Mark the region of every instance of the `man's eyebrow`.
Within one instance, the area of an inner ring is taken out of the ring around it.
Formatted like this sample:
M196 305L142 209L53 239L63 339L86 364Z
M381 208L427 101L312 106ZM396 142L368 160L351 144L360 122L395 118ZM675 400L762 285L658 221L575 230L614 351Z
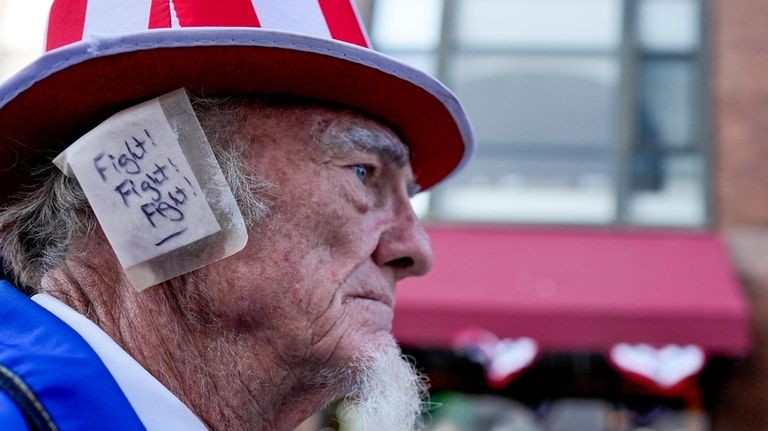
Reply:
M348 150L353 148L363 152L374 153L392 162L399 168L406 166L410 160L410 153L408 147L381 131L360 126L345 127L341 129L331 126L325 132L325 140L333 146L342 147L336 149L343 149Z
M399 168L401 168L408 164L410 155L409 150L405 145L395 142L390 139L379 137L379 139L361 141L356 139L350 140L352 145L359 150L366 152L371 152L376 153L385 158L391 161Z

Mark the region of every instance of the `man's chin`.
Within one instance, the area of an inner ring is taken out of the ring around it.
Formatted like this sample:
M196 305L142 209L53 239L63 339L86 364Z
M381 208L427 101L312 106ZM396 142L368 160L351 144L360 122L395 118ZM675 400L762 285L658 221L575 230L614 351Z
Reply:
M365 335L365 339L362 343L362 347L358 350L361 352L361 356L371 356L373 352L382 352L386 353L391 351L394 354L400 355L400 348L391 332L385 329L381 329L379 330L375 330Z
M352 390L345 400L345 408L342 418L358 425L355 429L367 430L372 429L384 429L394 431L410 431L417 428L426 396L426 386L423 379L408 361L404 359L392 335L387 333L369 344L365 350L354 360L355 380Z

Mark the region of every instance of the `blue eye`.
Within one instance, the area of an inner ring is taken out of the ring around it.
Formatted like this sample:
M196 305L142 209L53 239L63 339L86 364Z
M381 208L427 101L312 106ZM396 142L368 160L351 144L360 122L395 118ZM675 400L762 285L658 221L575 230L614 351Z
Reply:
M353 166L355 174L361 182L366 182L371 173L372 168L370 166L362 164L357 164Z

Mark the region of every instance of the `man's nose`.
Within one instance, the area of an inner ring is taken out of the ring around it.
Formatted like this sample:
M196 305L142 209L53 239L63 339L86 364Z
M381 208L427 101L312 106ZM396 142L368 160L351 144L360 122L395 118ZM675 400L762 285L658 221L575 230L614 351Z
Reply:
M412 276L424 275L432 268L433 258L431 245L426 232L407 199L397 212L388 227L381 235L372 257L377 265L386 266L393 269L397 280Z

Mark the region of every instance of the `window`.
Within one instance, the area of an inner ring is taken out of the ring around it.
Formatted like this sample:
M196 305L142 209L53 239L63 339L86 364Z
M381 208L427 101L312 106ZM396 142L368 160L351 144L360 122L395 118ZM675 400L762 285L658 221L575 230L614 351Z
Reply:
M461 173L415 203L427 218L436 220L605 225L704 226L708 221L707 179L708 175L707 93L702 35L702 4L696 0L369 0L372 39L376 48L439 78L460 97L475 127L478 146L475 160Z

